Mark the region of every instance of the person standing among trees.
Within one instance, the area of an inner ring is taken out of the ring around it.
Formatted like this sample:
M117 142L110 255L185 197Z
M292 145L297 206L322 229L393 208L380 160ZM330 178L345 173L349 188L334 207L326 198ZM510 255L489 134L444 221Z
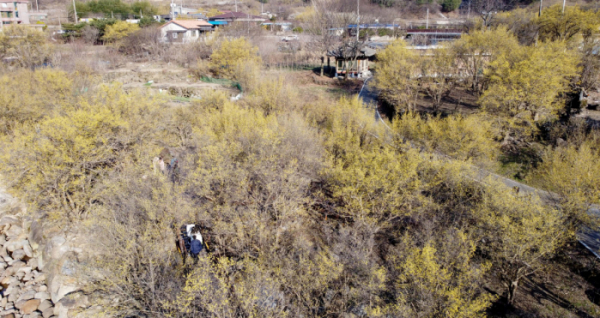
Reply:
M200 226L195 224L189 224L185 226L185 231L187 238L186 247L187 251L194 260L197 263L197 258L200 253L205 249L205 244L202 236L200 232Z
M169 172L171 180L174 184L177 181L179 181L179 170L178 159L174 157L173 157L170 162L169 167Z
M192 239L190 243L190 253L193 259L194 259L194 263L197 263L198 259L198 255L200 254L203 249L203 246L202 237L200 233L195 233L197 234L192 235Z

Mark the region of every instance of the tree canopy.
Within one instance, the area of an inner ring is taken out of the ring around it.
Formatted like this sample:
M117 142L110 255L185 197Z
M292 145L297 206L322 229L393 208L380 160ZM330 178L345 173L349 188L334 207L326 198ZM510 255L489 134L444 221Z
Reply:
M236 67L241 64L252 63L263 63L260 57L257 53L257 48L253 46L244 38L231 39L233 40L226 39L221 43L219 47L215 50L211 56L210 64L216 75L227 78L236 79Z
M49 231L72 230L96 241L94 253L83 254L77 271L90 305L81 311L101 309L107 316L127 317L484 317L499 308L524 312L535 306L523 285L542 284L550 291L566 286L556 284L557 270L575 275L576 233L599 224L587 208L600 202L600 134L586 115L585 94L599 88L594 78L598 60L585 26L573 34L540 28L540 38L523 35L543 24L522 10L471 29L457 41L419 51L398 39L376 54L374 82L383 102L375 110L354 94L363 79L325 80L322 86L311 71L274 70L264 67L256 39L216 34L205 42L187 43L170 47L158 40L159 31L109 19L94 21L98 32L90 32L90 23L67 26L119 44L92 47L107 50L101 58L140 58L187 65L176 71L186 85L215 76L228 85L201 91L199 96L175 96L163 88L148 87L144 74L126 85L113 81L114 71L55 63L46 69L39 64L59 57L43 32L10 25L0 36L0 57L13 62L0 64L0 174L4 187L27 206L22 215L42 222ZM207 254L190 263L174 246L179 225L197 223L207 244ZM326 30L316 22L324 17L322 4L305 9L311 32ZM596 309L593 299L582 299L580 307L544 304L582 315ZM597 269L585 267L586 275L568 287L584 296L589 290L580 287ZM233 98L232 80L242 84L244 98ZM566 13L590 16L593 12L575 8ZM553 192L530 191L516 181ZM307 47L322 54L327 43ZM79 54L79 44L59 47ZM358 48L356 41L346 41L347 47ZM520 16L529 19L511 27ZM170 168L160 169L161 158ZM317 41L329 40L321 34Z

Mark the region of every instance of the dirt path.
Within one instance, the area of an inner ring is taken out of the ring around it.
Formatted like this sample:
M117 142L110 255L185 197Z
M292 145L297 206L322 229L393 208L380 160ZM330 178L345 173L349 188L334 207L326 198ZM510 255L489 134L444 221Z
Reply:
M557 194L535 188L486 170L480 168L476 166L471 166L472 170L476 172L474 181L484 184L491 180L499 181L508 187L518 190L519 193L536 195L546 203L555 206L559 204L560 198ZM577 235L579 242L592 252L596 257L600 258L600 229L588 229L581 230ZM368 105L376 102L378 94L377 90L372 85L368 85L369 80L367 80L359 95L363 102ZM600 206L591 204L588 210L588 214L598 217L600 217ZM443 154L434 154L438 159L447 160L454 160ZM377 109L375 109L375 119L381 122L389 128L381 118ZM417 147L409 143L410 147L415 148Z

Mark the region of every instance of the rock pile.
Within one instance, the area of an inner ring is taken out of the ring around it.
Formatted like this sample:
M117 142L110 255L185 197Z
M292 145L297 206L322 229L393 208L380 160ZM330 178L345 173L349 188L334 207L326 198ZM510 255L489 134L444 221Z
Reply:
M47 277L43 272L42 258L38 252L36 243L30 241L29 235L23 228L23 222L16 217L5 215L0 220L0 284L2 289L0 296L0 317L13 318L27 318L42 317L47 318L55 316L55 308L46 284Z

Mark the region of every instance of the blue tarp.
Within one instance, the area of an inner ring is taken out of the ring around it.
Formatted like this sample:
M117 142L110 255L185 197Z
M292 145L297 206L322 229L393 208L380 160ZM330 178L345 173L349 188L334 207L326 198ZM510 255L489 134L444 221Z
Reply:
M209 24L216 25L226 25L229 23L226 21L208 21Z
M366 28L397 28L401 27L397 24L360 24L360 27L361 29ZM356 24L349 24L348 27L349 29L356 28Z

